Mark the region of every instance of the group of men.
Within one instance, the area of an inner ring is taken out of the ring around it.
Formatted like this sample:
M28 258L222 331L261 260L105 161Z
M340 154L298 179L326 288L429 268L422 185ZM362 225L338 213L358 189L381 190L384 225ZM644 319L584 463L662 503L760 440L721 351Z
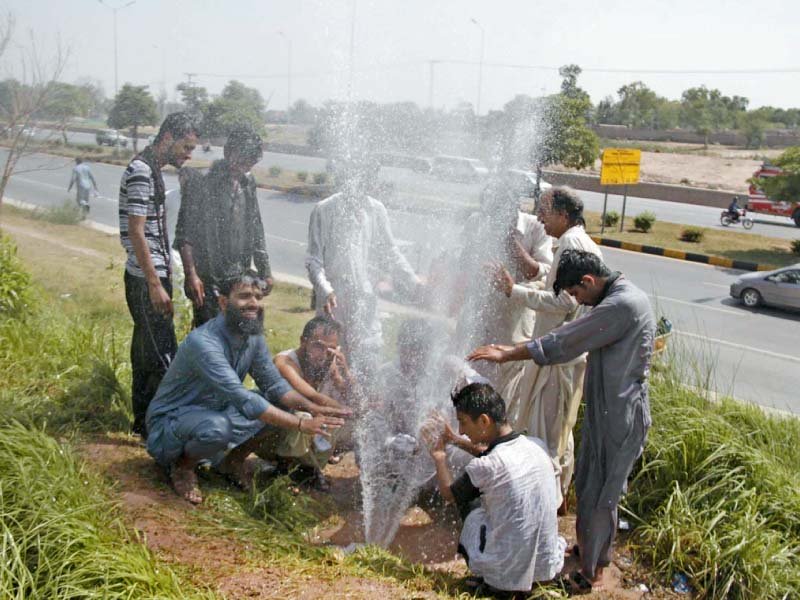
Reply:
M316 205L310 215L307 263L317 315L304 327L298 347L272 357L263 336L263 297L270 293L273 281L251 169L262 157L262 139L247 128L231 131L223 155L206 174L182 167L197 143L197 124L184 112L167 116L152 144L132 160L122 176L119 207L121 241L128 254L125 275L126 298L134 324L131 348L134 431L145 439L148 451L166 470L177 494L194 504L203 501L195 469L203 461L241 486L250 484L247 458L254 453L285 468L298 463L305 479L321 490L327 487L322 471L336 445L347 445L352 427L376 387L401 390L425 364L415 358L413 335L401 334L398 363L380 368L382 333L377 304L379 293L392 285L408 298L436 297L436 282L423 280L415 273L393 239L385 206L368 194L375 167L366 162L342 163L343 190ZM579 558L581 569L570 575L570 584L582 588L602 585L603 568L609 564L620 495L643 445L649 424L646 378L656 325L646 296L622 275L609 270L583 227L582 202L570 188L552 188L541 196L535 217L520 210L512 189L501 186L487 194L480 213L464 229L469 242L459 262L457 278L473 276L452 308L473 349L469 356L481 375L452 396L461 436L449 419L434 415L423 425L443 499L455 501L464 520L460 543L471 569L487 589L518 592L557 575L563 562L563 548L559 546L556 517L575 471L578 545L570 551ZM195 328L178 348L173 322L171 249L167 230L163 166L180 168L181 202L174 244L183 261L186 293L193 303ZM453 479L446 460L445 446L454 444L477 456ZM574 464L572 433L581 397L586 401L580 457ZM243 385L249 374L258 390Z

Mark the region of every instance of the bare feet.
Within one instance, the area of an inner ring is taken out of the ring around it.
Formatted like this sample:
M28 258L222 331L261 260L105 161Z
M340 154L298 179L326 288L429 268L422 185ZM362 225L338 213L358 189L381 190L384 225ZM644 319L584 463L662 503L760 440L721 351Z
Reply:
M178 495L189 502L196 505L202 503L202 496L199 488L196 474L193 467L185 467L174 464L170 471L170 478L173 488Z

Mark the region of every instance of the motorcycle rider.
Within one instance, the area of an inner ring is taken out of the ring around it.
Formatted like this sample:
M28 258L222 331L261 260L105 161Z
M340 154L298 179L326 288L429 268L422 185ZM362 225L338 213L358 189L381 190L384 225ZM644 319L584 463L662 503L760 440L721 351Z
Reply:
M734 196L727 210L730 216L731 220L735 222L738 221L741 215L739 206L738 201L739 200L738 196Z

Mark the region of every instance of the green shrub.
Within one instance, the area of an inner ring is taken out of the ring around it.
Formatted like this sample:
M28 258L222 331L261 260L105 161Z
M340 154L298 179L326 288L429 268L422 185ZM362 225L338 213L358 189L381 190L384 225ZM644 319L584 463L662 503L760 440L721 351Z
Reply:
M656 216L653 212L649 211L645 211L637 215L634 219L634 224L636 229L644 233L649 232L656 221Z
M10 315L14 316L19 314L24 308L30 304L30 277L17 257L16 247L12 240L0 233L0 318Z
M313 183L316 184L321 185L326 183L328 179L327 173L315 173L313 176Z
M30 217L36 219L46 221L51 223L69 225L77 224L83 220L84 216L81 210L73 200L66 200L61 206L46 208L37 208L31 212Z
M297 179L302 182L306 182L308 177L308 173L305 171L298 171L296 175Z
M276 178L280 175L282 171L281 167L273 165L274 166L270 166L268 171L270 177Z
M796 255L800 255L800 239L796 240L791 241L791 249L792 253Z
M621 217L619 213L613 210L606 213L603 219L603 223L605 227L615 227L619 222Z
M704 229L697 227L685 227L681 232L680 239L683 241L693 243L698 243L702 241L704 237Z

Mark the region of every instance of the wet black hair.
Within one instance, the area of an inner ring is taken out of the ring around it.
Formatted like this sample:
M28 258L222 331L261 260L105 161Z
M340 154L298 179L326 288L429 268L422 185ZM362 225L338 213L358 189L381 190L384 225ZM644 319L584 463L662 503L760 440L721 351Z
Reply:
M224 152L227 159L233 154L246 159L250 159L256 161L260 160L263 156L262 138L251 128L246 126L236 126L230 132L224 146Z
M235 271L229 274L227 274L218 287L219 294L228 297L236 286L241 285L261 285L262 281L258 276L257 273L251 270L244 271Z
M464 387L450 397L457 412L467 414L474 422L480 415L485 414L496 424L506 424L506 409L504 400L494 389L491 385L484 383L473 383Z
M562 289L566 289L579 284L584 275L590 275L600 277L607 277L611 275L611 271L605 264L600 257L593 253L580 250L565 250L561 256L557 269L556 279L553 284L553 290L558 295Z
M199 135L199 125L193 116L187 112L177 112L167 115L160 128L153 142L153 146L159 144L167 134L171 134L173 140L182 139L192 134Z
M583 215L584 205L582 201L575 190L567 186L557 186L552 188L547 192L551 200L552 206L552 210L566 214L571 225L585 225L585 221Z
M308 321L303 328L301 335L301 339L304 340L310 339L317 328L322 328L324 334L329 335L333 333L341 334L342 330L342 325L337 321L326 316L316 316Z

